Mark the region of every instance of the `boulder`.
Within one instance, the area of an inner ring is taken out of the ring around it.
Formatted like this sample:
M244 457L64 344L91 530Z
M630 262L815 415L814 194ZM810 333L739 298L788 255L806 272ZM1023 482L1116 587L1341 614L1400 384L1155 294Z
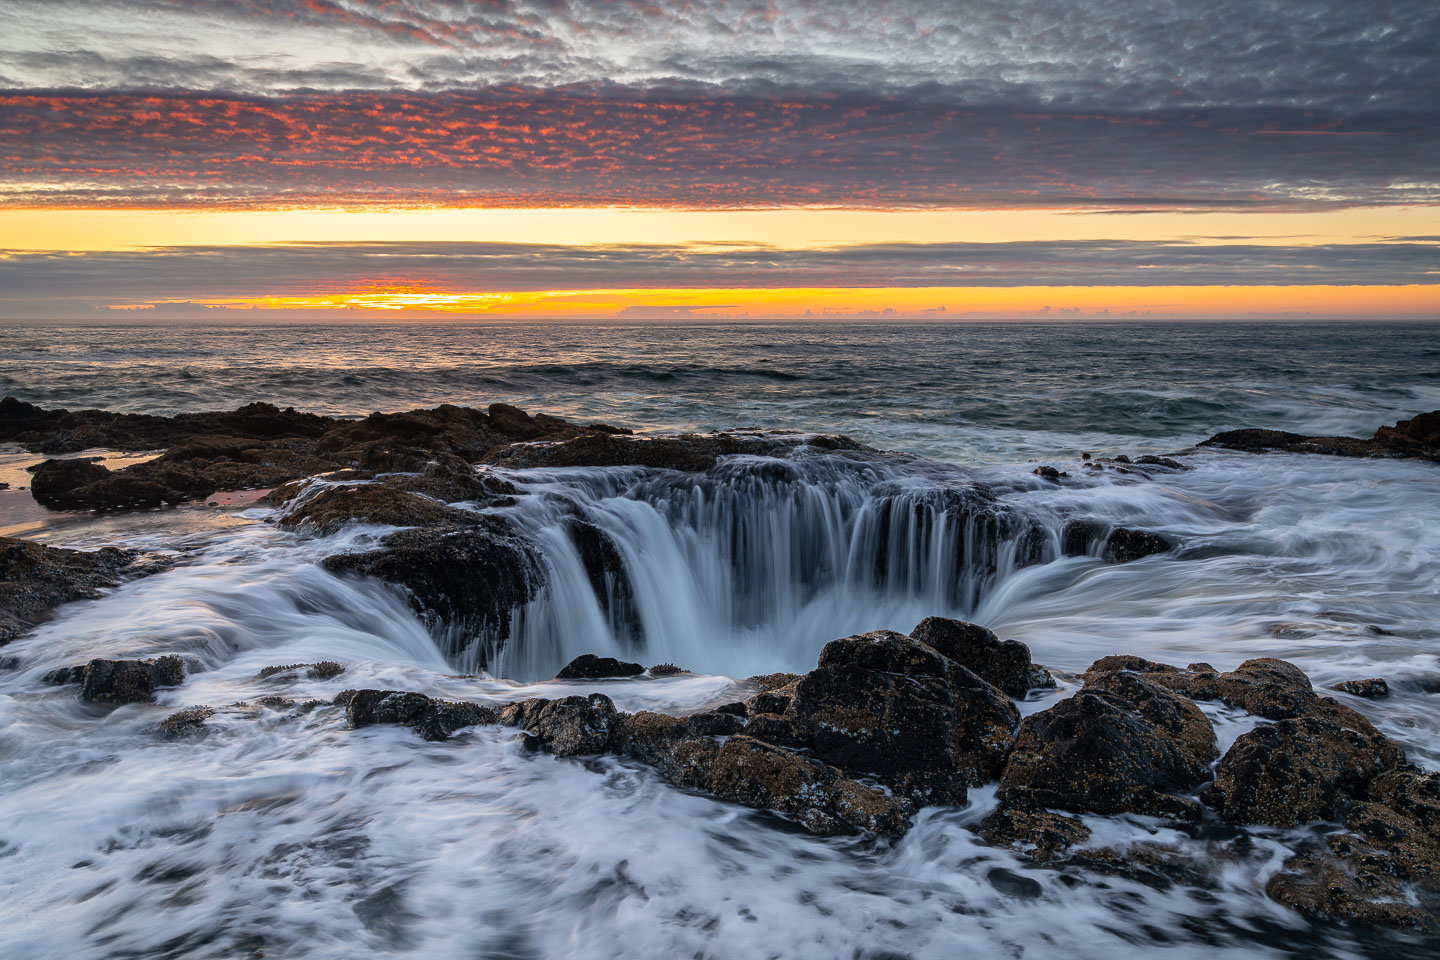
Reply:
M513 716L515 723L533 738L534 744L558 757L604 753L609 744L611 728L620 714L609 697L597 693L586 696L571 696L553 700L530 700L524 702ZM511 715L502 713L502 722L510 723Z
M535 546L516 534L507 522L491 516L479 516L479 523L462 529L446 528L404 530L382 539L377 550L365 553L332 555L321 562L329 571L373 576L406 588L415 608L429 619L433 627L455 627L467 637L485 633L499 637L507 635L512 611L532 599L543 581L543 568Z
M1029 647L1017 640L1002 641L991 631L981 626L947 618L932 617L924 620L911 632L910 638L927 645L974 673L1011 697L1022 699L1034 688L1054 688L1055 682L1044 668L1032 663Z
M592 654L584 654L568 663L555 677L560 680L622 678L637 676L645 672L645 668L641 664L622 661L611 657L599 657Z
M1218 698L1218 671L1207 663L1193 663L1185 668L1154 662L1136 656L1116 655L1099 659L1086 670L1084 676L1087 681L1092 677L1117 671L1128 671L1144 675L1145 679L1195 700L1214 700Z
M901 836L909 827L909 807L901 800L847 778L834 768L751 737L739 736L729 738L714 757L710 790L716 797L752 807L772 809L791 815L810 832L825 835L862 830L882 836Z
M413 729L424 739L431 741L446 741L457 730L464 727L498 722L498 713L491 708L467 702L439 700L414 692L367 689L342 691L333 702L345 708L347 722L352 729L378 724L399 724Z
M1005 767L997 794L1002 802L1028 809L1053 809L1111 814L1130 812L1197 820L1200 810L1198 802L1186 795L1209 778L1208 766L1197 759L1197 750L1191 736L1182 741L1169 730L1153 722L1123 696L1084 688L1074 696L1024 720L1016 736L1015 747ZM1157 687L1151 699L1160 697Z
M41 505L51 509L86 509L91 505L82 492L91 485L103 480L111 475L111 471L99 463L84 459L48 459L36 466L32 471L31 490L32 497Z
M1206 799L1226 821L1240 824L1299 825L1316 821L1342 818L1373 778L1404 763L1402 750L1361 718L1358 724L1337 716L1310 715L1263 725L1239 737L1222 759Z
M1147 722L1173 739L1196 766L1207 766L1219 757L1215 731L1208 718L1192 700L1155 682L1147 675L1131 671L1087 672L1083 689L1104 693L1118 698L1141 715Z
M848 770L864 771L910 794L919 802L963 803L966 785L981 783L996 776L1012 743L1019 714L1007 696L978 676L926 645L892 632L880 631L830 642L822 651L817 668L797 681L786 716L804 726L818 758Z
M1163 536L1154 533L1124 528L1116 528L1110 532L1103 547L1102 556L1106 561L1113 563L1126 563L1149 556L1168 552L1174 548L1175 543Z
M1018 846L1037 860L1044 861L1055 859L1070 847L1087 842L1092 832L1079 820L1039 808L1022 804L1002 803L981 822L978 833L989 844Z
M113 705L153 701L156 688L181 685L184 677L183 659L175 654L146 660L118 660L96 659L89 661L82 670L80 698L84 700Z

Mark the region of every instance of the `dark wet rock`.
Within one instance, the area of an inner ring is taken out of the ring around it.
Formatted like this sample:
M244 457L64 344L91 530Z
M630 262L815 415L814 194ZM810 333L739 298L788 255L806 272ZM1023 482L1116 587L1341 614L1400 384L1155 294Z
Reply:
M778 456L809 444L829 451L857 451L869 449L846 437L823 437L773 432L725 432L712 434L659 437L641 437L595 432L557 441L517 444L497 450L484 460L489 464L518 468L589 466L635 466L691 472L707 472L723 457L741 454L760 456Z
M144 660L119 660L97 659L89 661L83 668L80 696L83 700L114 705L153 701L156 688L179 686L184 680L184 664L182 658L175 654Z
M116 413L98 410L69 411L61 409L48 410L10 398L0 399L0 442L15 442L36 453L61 454L96 448L136 451L168 448L195 436L218 435L267 439L286 437L315 438L340 421L288 409L282 410L266 403L253 403L230 412L189 413L170 417Z
M1272 658L1259 658L1246 661L1234 670L1220 675L1217 682L1217 696L1229 705L1268 719L1285 719L1300 716L1309 708L1316 696L1309 678L1297 667L1289 662Z
M560 680L618 678L632 677L644 673L645 669L641 664L622 661L611 657L600 657L590 654L586 654L572 660L555 677Z
M1401 457L1440 461L1440 411L1432 411L1387 427L1380 427L1371 439L1343 437L1319 437L1272 430L1246 429L1223 432L1210 437L1199 445L1258 453L1268 452L1311 453L1348 457Z
M910 638L931 647L1014 698L1023 699L1030 690L1036 688L1054 688L1055 681L1044 668L1032 663L1029 649L1024 643L1014 640L1001 641L993 632L981 626L947 618L932 617L924 620L911 632Z
M439 700L418 693L368 689L344 691L336 697L334 703L345 708L347 722L353 728L379 724L396 724L409 727L429 741L444 741L463 727L497 722L497 712L491 708L468 702Z
M1024 720L1016 736L1015 746L1002 775L998 795L1003 802L1026 808L1046 808L1107 814L1129 812L1192 819L1199 818L1199 804L1187 794L1210 778L1207 765L1197 760L1194 742L1181 740L1146 717L1124 697L1096 690L1082 690L1078 694Z
M611 727L619 714L609 697L597 693L586 696L573 696L552 700L530 700L523 705L516 723L543 749L559 757L603 753L609 744Z
M1126 563L1149 556L1168 552L1174 548L1175 543L1163 536L1154 533L1124 528L1115 528L1107 537L1102 553L1103 559L1113 563Z
M1051 811L1022 804L1002 803L981 822L978 832L982 839L991 844L1017 846L1038 860L1045 861L1053 859L1071 847L1086 842L1091 836L1091 830L1078 820Z
M1018 713L1006 695L973 673L928 646L892 632L880 631L830 642L822 651L817 668L798 680L786 716L806 726L817 757L836 766L866 772L911 794L919 802L963 803L966 786L994 779L1013 741Z
M1061 534L1061 551L1063 556L1070 557L1086 556L1089 552L1091 544L1104 538L1106 531L1105 525L1096 521L1072 518L1065 521Z
M774 673L765 675L751 676L744 681L746 685L766 691L791 686L801 678L801 674L787 673Z
M849 779L825 764L744 735L728 738L714 758L710 789L715 796L751 807L772 809L791 815L809 831L825 835L861 830L884 836L900 836L909 828L909 805L883 792Z
M1389 688L1387 682L1382 678L1372 678L1368 679L1354 679L1337 682L1330 688L1364 698L1381 698L1389 695Z
M54 669L44 674L41 679L43 683L50 685L57 686L82 683L84 679L85 665L79 665Z
M655 767L670 782L683 787L708 789L712 775L714 760L721 746L716 740L696 733L679 717L646 711L633 714L619 714L611 721L608 748L611 752L636 759Z
M746 703L748 714L783 714L788 711L792 702L794 693L794 687L799 678L785 686L767 690L763 690L749 699Z
M158 733L162 738L174 740L187 739L203 739L209 732L205 721L214 716L215 712L211 707L191 707L175 713L162 720L158 726Z
M1340 838L1338 849L1309 850L1292 858L1267 883L1266 892L1274 900L1309 916L1325 920L1435 932L1440 929L1435 895L1429 894L1418 903L1411 883L1395 874L1393 858L1381 851L1350 839Z
M1135 465L1154 466L1162 467L1171 470L1186 470L1191 469L1181 462L1170 458L1149 455L1137 457L1134 461Z
M1041 478L1049 481L1058 483L1061 478L1069 475L1064 473L1052 466L1048 465L1041 465L1032 472Z
M1356 714L1360 723L1345 722L1345 718L1308 715L1261 726L1239 737L1219 764L1215 781L1205 797L1224 819L1233 823L1290 826L1343 817L1371 779L1404 763L1403 751Z
M662 677L673 676L689 672L682 668L670 663L656 664L648 669L652 677Z
M325 559L321 565L332 572L370 575L406 588L416 609L429 617L433 627L457 627L470 636L481 632L501 637L507 633L512 610L533 598L544 578L536 546L518 536L506 522L495 517L481 516L479 523L462 529L428 528L400 531L382 540L377 550L360 554L340 554Z
M99 597L104 589L118 585L122 580L157 572L165 566L164 562L132 551L109 548L93 551L61 549L19 539L0 537L0 647L17 638L48 618L56 607L66 603Z
M1087 674L1084 689L1104 693L1121 699L1152 725L1170 736L1197 766L1208 765L1219 757L1215 732L1208 718L1192 700L1153 681L1150 677L1137 672L1122 670Z
M1116 671L1130 671L1144 675L1147 680L1196 700L1213 700L1218 698L1218 684L1219 674L1214 667L1204 663L1193 663L1185 668L1154 662L1136 656L1116 655L1099 659L1087 669L1084 675L1087 681L1092 677Z
M49 459L36 466L32 471L31 490L32 497L43 506L55 509L84 509L87 505L84 497L78 492L110 476L110 471L100 464L86 459Z
M379 484L363 483L325 486L304 498L276 520L279 526L290 529L305 529L321 535L332 533L349 523L363 523L402 527L463 526L477 522L478 514L453 507L426 496Z
M303 671L307 679L329 680L339 676L345 672L346 665L333 661L320 661L322 662L267 666L259 671L256 676L257 681L277 677L288 679L296 677Z
M1440 694L1440 673L1416 674L1411 673L1397 678L1395 684L1397 688L1405 691L1430 695Z

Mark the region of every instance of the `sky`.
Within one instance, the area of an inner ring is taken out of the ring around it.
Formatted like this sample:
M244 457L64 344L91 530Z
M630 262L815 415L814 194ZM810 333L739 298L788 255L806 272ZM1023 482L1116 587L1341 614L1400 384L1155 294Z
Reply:
M610 0L6 0L0 4L0 319L869 318L1440 318L1440 3L1360 0Z

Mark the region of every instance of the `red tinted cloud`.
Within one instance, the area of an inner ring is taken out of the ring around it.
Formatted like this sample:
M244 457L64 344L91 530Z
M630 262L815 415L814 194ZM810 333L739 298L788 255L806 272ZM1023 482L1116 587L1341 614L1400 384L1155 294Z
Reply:
M508 87L461 93L346 92L257 99L218 95L25 92L0 94L0 185L13 203L176 204L440 203L486 205L634 205L724 207L802 204L875 206L994 205L1237 205L1434 200L1433 161L1440 136L1435 116L1411 114L1348 118L1311 111L1261 109L1135 114L974 108L916 95L813 94L721 95L712 90L586 86L548 90Z

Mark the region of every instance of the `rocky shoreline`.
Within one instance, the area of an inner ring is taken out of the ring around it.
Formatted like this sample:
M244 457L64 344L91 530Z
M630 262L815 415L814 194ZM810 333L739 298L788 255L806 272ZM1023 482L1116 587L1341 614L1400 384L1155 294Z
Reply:
M348 689L328 700L297 702L270 695L223 710L332 711L352 728L395 723L440 742L479 726L513 727L529 747L560 757L610 755L645 764L676 786L786 816L810 832L901 838L923 806L965 807L974 788L993 786L999 805L974 828L987 843L1017 848L1037 861L1202 886L1226 862L1250 857L1250 830L1324 825L1268 881L1270 897L1315 918L1440 932L1440 776L1408 764L1403 749L1357 711L1315 691L1308 676L1289 662L1259 657L1223 673L1203 662L1177 667L1126 655L1103 657L1073 681L1072 694L1028 716L1016 705L1057 684L1024 645L972 624L932 616L907 635L884 630L833 640L809 673L750 677L729 703L689 716L621 711L604 691L680 671L593 656L571 662L559 679L595 685L585 694L517 702L442 700L412 690ZM368 549L335 553L320 562L332 572L373 577L398 585L430 625L505 633L512 612L533 598L544 577L540 553L505 516L480 510L512 506L521 494L496 468L631 467L701 474L736 454L780 458L817 454L876 464L896 457L844 437L755 431L645 438L603 423L586 426L497 404L484 411L449 406L345 421L255 404L233 412L167 418L43 410L8 398L0 403L0 440L50 455L92 449L165 450L153 460L115 471L81 459L49 459L33 471L35 500L58 509L121 509L179 502L238 487L273 487L266 500L279 527L323 536L355 522L397 527ZM60 606L162 568L166 561L124 550L74 551L0 538L0 644L17 639ZM1440 460L1439 411L1381 429L1371 441L1239 430L1211 437L1202 447ZM48 674L50 684L77 684L85 701L109 705L153 701L156 690L184 684L185 666L178 656L148 660L94 660ZM1152 532L1076 522L1061 536L1061 550L1121 563L1176 549L1174 541ZM1093 817L1147 817L1210 843L1212 863L1160 843L1117 849L1093 841ZM591 576L603 579L618 570L614 543L576 517L573 538ZM159 721L157 734L171 740L201 737L218 709L199 704ZM1023 524L976 487L956 509L985 510L986 522L1025 543ZM1256 723L1222 753L1214 723L1201 704L1243 712ZM1085 460L1084 468L1151 474L1187 468L1171 458ZM343 663L277 665L264 679L300 674L328 680L344 675ZM1338 688L1358 696L1384 695L1379 678ZM1045 483L1064 483L1066 475L1049 467L1035 471Z

